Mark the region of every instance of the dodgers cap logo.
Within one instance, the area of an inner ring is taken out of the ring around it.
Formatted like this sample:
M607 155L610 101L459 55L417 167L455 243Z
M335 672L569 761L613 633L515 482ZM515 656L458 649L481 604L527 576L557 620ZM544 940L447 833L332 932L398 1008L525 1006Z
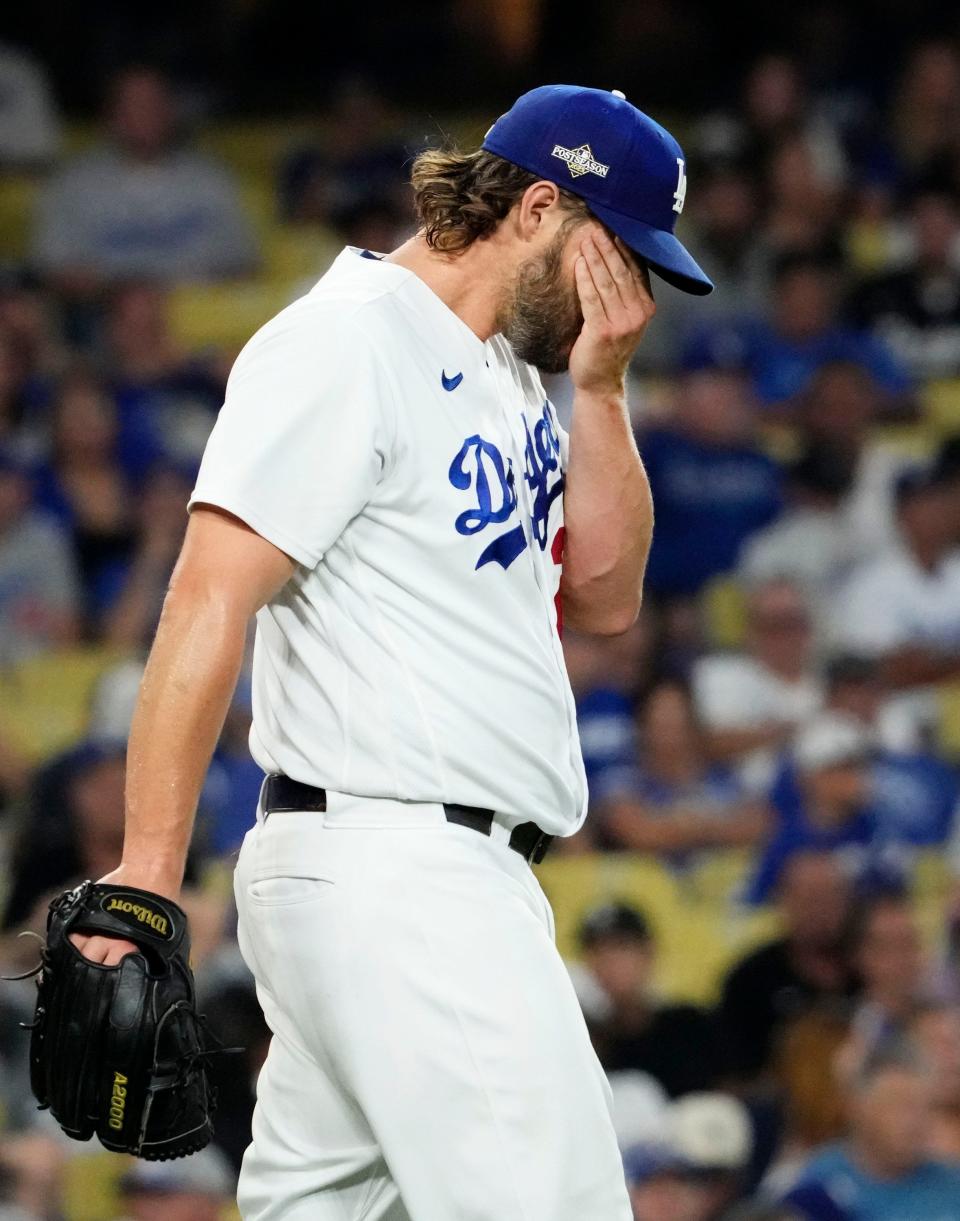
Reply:
M526 92L489 130L481 147L585 199L594 215L668 283L688 293L702 296L712 291L713 284L673 232L686 197L686 164L683 151L673 136L619 93L568 85L548 85Z

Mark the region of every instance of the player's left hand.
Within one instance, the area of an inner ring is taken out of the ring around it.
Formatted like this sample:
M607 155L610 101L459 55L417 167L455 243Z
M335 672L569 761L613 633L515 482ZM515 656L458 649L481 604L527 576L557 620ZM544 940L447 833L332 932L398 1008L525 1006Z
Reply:
M647 270L637 265L618 239L614 239L598 224L586 229L575 265L576 285L584 318L583 328L570 353L569 371L576 389L583 392L622 394L625 375L629 360L656 310Z

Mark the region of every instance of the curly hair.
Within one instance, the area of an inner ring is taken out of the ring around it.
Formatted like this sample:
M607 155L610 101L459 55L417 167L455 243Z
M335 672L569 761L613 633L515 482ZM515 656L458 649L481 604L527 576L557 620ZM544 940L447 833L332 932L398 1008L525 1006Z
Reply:
M426 242L432 249L449 254L460 253L476 241L488 238L528 188L541 177L485 150L465 153L455 149L428 149L418 155L412 166L411 176L416 210ZM588 219L590 213L586 203L578 197L560 189L561 204L575 219Z

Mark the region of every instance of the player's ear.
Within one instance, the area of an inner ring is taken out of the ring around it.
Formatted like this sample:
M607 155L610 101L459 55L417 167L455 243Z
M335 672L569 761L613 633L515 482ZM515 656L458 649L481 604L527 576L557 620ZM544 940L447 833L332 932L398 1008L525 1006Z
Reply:
M520 238L530 241L539 235L545 222L549 222L560 206L560 190L555 184L547 180L539 180L527 188L520 200L516 219Z

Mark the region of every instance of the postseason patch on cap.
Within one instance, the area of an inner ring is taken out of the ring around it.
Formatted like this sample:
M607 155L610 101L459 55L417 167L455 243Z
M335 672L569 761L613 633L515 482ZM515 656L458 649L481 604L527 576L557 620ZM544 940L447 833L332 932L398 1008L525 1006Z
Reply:
M606 177L610 167L598 161L594 157L589 144L584 143L575 149L566 148L559 144L555 144L551 155L567 163L572 177L576 178L587 173L595 174L601 177Z

